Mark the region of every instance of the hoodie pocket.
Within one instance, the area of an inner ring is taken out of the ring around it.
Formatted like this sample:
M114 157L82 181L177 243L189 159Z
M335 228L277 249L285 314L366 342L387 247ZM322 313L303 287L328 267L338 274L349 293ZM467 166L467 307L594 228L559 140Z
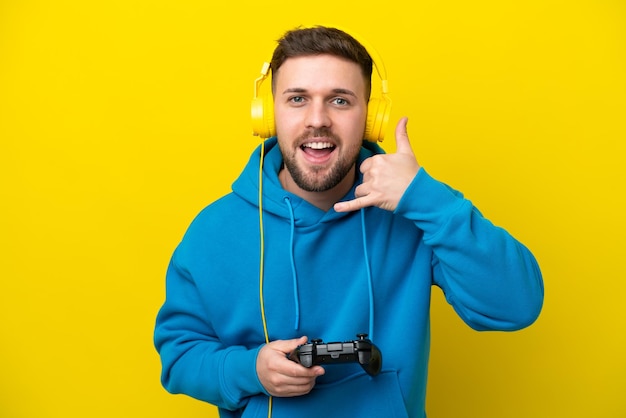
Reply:
M353 416L391 418L408 418L396 372L386 371L374 377L364 374L354 375L330 384L318 385L308 394L303 396L286 398L273 398L272 418L291 418L305 414L312 414L331 417L336 416ZM268 398L260 396L251 399L241 418L267 418Z

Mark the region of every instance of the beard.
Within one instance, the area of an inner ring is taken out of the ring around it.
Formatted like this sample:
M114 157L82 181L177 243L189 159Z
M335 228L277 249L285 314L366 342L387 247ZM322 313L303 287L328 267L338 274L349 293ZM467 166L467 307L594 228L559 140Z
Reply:
M282 153L285 167L290 174L293 180L299 188L308 192L322 192L330 190L336 186L352 171L356 164L361 146L359 142L354 146L342 150L330 167L318 165L308 166L300 166L296 159L298 147L289 153L279 145ZM321 137L327 137L332 139L335 144L342 144L341 139L325 128L320 128L298 137L294 144L301 144L312 138ZM336 148L333 152L339 152Z

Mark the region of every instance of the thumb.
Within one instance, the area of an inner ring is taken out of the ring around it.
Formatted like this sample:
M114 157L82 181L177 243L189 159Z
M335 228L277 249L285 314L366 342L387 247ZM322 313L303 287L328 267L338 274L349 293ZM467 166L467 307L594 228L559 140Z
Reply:
M272 348L283 353L288 354L294 350L300 345L304 344L309 340L305 335L301 337L296 339L286 340L278 340L271 342Z
M402 117L398 123L395 130L396 146L396 153L408 153L412 155L414 154L410 143L407 131L408 117Z

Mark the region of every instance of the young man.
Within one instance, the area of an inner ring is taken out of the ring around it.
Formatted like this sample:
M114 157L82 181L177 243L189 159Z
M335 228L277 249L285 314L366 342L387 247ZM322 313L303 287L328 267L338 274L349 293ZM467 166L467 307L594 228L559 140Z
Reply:
M346 33L332 28L318 27L289 31L279 42L272 60L275 136L265 141L263 160L262 237L259 226L259 173L262 149L257 149L229 194L204 209L193 222L172 257L167 276L166 300L157 317L155 343L163 364L162 383L172 393L183 393L218 406L222 417L268 417L292 417L304 414L326 416L424 417L429 345L429 308L432 285L439 286L462 319L476 330L516 330L530 325L538 317L544 297L540 270L532 254L506 231L493 225L460 193L430 177L415 159L406 130L407 118L400 119L395 130L397 153L387 155L372 141L364 141L373 62L364 47ZM294 349L312 339L334 342L351 341L364 332L383 354L382 371L372 377L356 362L307 367L287 358Z

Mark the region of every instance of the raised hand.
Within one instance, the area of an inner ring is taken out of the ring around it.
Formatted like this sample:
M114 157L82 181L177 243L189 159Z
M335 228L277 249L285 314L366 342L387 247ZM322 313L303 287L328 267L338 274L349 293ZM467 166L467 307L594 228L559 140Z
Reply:
M419 170L420 166L411 147L407 132L408 117L403 117L398 123L395 130L396 150L395 154L379 154L366 159L361 165L360 170L363 174L363 181L355 190L355 199L349 201L339 202L334 205L335 211L340 212L354 211L369 206L376 206L386 210L393 211L411 182Z

